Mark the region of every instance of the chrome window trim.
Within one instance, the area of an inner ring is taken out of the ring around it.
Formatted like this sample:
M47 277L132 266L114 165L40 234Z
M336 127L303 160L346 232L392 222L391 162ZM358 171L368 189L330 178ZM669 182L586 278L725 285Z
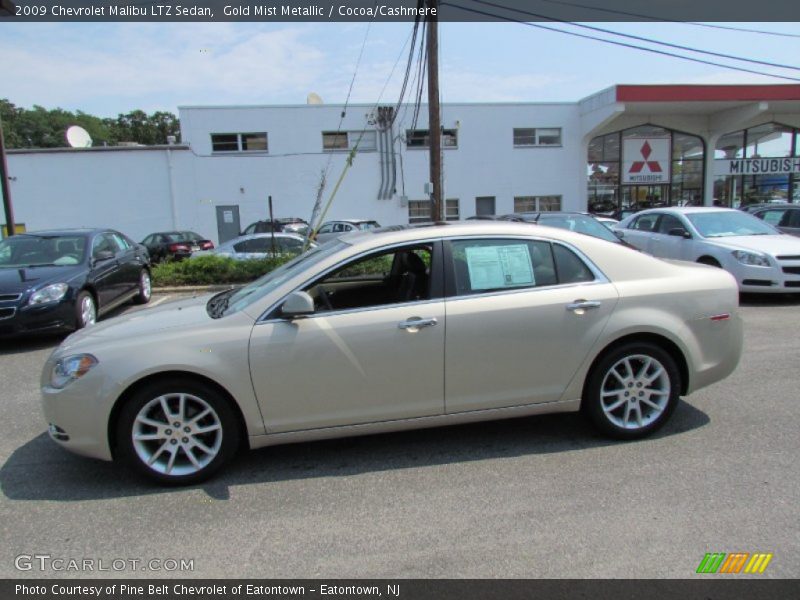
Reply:
M345 261L341 262L306 280L301 284L282 296L281 299L272 304L267 310L262 313L256 321L256 325L267 322L284 321L287 319L267 319L266 317L281 304L285 301L288 296L297 291L301 290L306 286L315 280L322 278L341 267L344 264L357 260L370 254L386 251L401 247L428 244L435 244L443 238L427 238L422 240L399 242L390 245L369 249L350 257ZM355 309L343 309L343 311L328 311L323 314L327 315L338 314L345 311L350 312L360 311L383 308L393 306L415 304L432 300L443 301L443 298L405 303L397 303L373 306ZM302 318L312 318L310 316Z
M444 303L445 298L434 298L436 299L419 300L408 302L401 302L389 304L376 305L367 307L345 309L315 313L297 318L293 319L279 317L271 319L265 319L258 322L257 325L270 323L291 322L298 320L305 320L350 314L376 311L378 310L410 306L415 306L438 303Z

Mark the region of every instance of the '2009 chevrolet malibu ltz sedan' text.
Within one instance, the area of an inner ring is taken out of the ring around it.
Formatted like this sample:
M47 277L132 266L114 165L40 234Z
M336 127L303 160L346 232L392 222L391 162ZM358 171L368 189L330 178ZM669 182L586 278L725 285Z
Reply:
M188 483L206 478L229 460L244 441L252 448L275 444L528 415L582 410L602 432L623 439L641 438L664 425L680 397L729 376L740 358L742 339L736 282L728 272L708 266L664 261L603 240L555 228L498 222L393 228L343 235L297 258L245 287L163 305L102 323L69 336L47 361L42 378L44 410L52 438L74 452L107 460L118 459L161 482Z

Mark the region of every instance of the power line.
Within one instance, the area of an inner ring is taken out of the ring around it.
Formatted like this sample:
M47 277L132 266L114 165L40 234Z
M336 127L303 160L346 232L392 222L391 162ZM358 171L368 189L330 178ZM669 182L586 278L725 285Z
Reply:
M571 22L524 10L505 6L483 0L472 0L473 2L505 10L507 10L550 21L566 24L585 29L613 35L686 51L724 58L738 61L791 70L800 71L800 67L748 58L705 50L631 34L615 31L599 27L578 23Z
M561 0L538 0L552 4L583 8L595 11L616 14L659 22L665 22L678 23L695 26L717 29L782 37L800 38L800 34L795 34L729 26L697 22L681 21L649 15L624 11Z
M442 2L441 5L493 18L521 24L527 26L564 34L572 36L643 51L684 60L718 67L726 69L796 82L800 82L799 78L767 73L737 66L729 65L655 49L619 41L606 39L547 26L537 23L533 23L463 6L453 4L449 2Z

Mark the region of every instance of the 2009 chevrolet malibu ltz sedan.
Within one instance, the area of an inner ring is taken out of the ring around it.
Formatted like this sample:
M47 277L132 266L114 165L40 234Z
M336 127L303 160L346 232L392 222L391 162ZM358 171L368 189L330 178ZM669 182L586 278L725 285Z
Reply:
M92 457L125 462L161 482L186 483L202 480L224 465L243 444L253 448L284 443L538 414L582 410L603 433L628 440L652 433L667 421L680 397L729 376L738 362L743 341L736 282L728 272L707 266L664 261L603 240L555 228L500 222L390 228L344 235L298 257L245 287L197 298L182 300L117 318L70 335L45 363L42 380L44 410L52 438L69 450Z

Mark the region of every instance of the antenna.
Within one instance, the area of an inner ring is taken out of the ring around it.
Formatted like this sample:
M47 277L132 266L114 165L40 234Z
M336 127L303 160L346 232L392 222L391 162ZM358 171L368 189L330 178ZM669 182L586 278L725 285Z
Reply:
M65 134L66 140L70 147L77 148L88 148L92 146L92 139L88 132L83 127L76 125L68 127Z
M307 105L322 105L323 101L321 97L316 93L312 91L307 96Z

